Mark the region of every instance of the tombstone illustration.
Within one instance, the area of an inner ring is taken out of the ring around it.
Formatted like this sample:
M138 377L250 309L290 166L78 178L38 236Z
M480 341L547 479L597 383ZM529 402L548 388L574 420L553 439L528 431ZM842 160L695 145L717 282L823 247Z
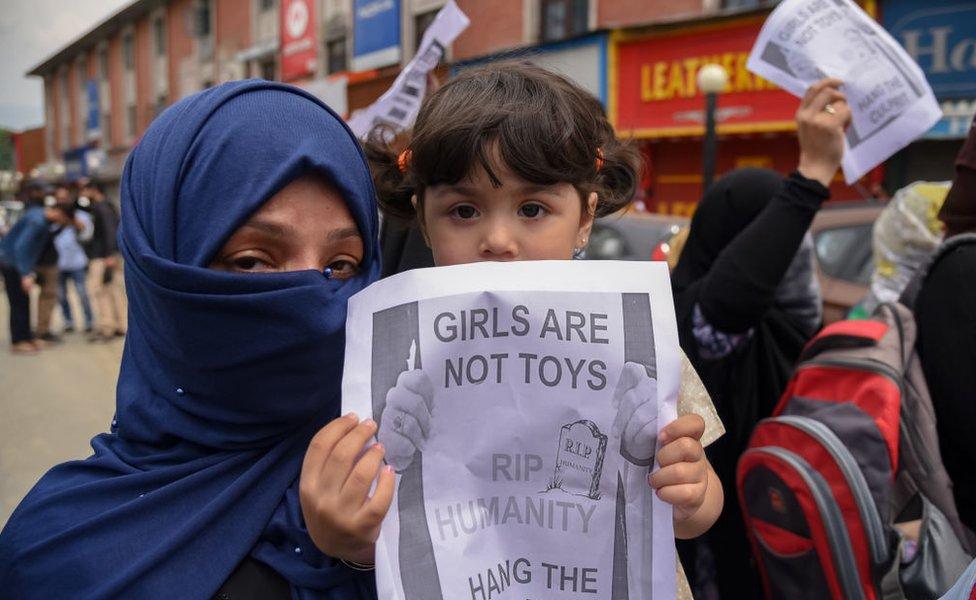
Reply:
M599 487L607 442L607 438L591 420L579 420L562 426L560 432L553 479L549 483L549 489L557 488L572 494L586 496L592 499L600 499Z

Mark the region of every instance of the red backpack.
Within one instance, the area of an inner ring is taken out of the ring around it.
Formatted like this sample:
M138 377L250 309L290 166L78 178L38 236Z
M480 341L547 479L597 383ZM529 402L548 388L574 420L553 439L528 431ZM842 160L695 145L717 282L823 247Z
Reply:
M802 351L798 366L772 417L759 422L738 465L737 488L746 526L767 598L815 598L820 599L935 598L946 590L968 565L970 534L960 522L952 494L951 483L941 461L931 400L914 348L916 324L909 308L900 305L883 305L873 320L837 322L823 329ZM902 538L893 524L921 518L921 533L913 561L902 558Z

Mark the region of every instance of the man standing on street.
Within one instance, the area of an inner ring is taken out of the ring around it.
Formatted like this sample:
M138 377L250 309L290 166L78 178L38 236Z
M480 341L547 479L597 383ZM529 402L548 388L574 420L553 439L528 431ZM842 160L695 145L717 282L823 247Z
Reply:
M0 242L0 270L3 276L5 289L10 306L11 351L16 354L28 354L37 352L41 346L31 331L30 322L30 292L36 283L38 261L44 249L51 241L53 226L62 227L68 223L68 215L62 210L56 207L44 207L32 204L24 213L6 236Z
M122 262L118 250L116 239L119 216L114 206L105 196L103 187L99 183L85 182L80 191L80 197L89 199L94 225L94 236L86 248L90 260L88 270L88 288L93 300L98 326L89 341L106 341L116 336L124 336L127 328L127 307L122 274Z

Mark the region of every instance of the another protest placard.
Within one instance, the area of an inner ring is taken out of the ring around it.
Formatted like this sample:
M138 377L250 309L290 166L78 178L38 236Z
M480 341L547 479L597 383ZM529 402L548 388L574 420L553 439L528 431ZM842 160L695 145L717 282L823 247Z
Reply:
M577 599L673 598L675 591L675 559L671 507L657 499L645 478L655 463L657 432L674 418L680 373L677 333L667 267L663 263L547 261L479 264L410 271L376 283L350 300L342 409L376 419L388 462L399 472L394 503L383 524L376 552L379 597L400 600Z
M847 130L846 147L842 165L846 181L850 184L930 129L943 115L922 71L900 45L879 25L850 0L784 0L767 19L749 57L748 66L750 70L801 97L810 85L827 76L844 81L842 88L852 112L852 122Z
M365 139L377 125L387 125L394 133L412 126L426 92L428 74L437 66L452 43L470 25L470 20L457 6L454 0L448 0L424 33L423 37L414 57L404 68L389 89L375 102L367 108L352 115L347 124L357 137Z

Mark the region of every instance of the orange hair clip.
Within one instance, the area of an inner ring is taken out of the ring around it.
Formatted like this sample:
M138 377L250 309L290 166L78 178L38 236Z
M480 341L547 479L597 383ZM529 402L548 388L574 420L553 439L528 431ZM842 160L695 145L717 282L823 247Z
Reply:
M412 157L412 151L409 149L404 149L399 155L397 161L398 167L401 173L406 173L409 167L410 162Z
M595 167L597 172L601 171L604 165L605 160L604 159L604 154L601 148L597 148L596 153L597 157L595 161Z

